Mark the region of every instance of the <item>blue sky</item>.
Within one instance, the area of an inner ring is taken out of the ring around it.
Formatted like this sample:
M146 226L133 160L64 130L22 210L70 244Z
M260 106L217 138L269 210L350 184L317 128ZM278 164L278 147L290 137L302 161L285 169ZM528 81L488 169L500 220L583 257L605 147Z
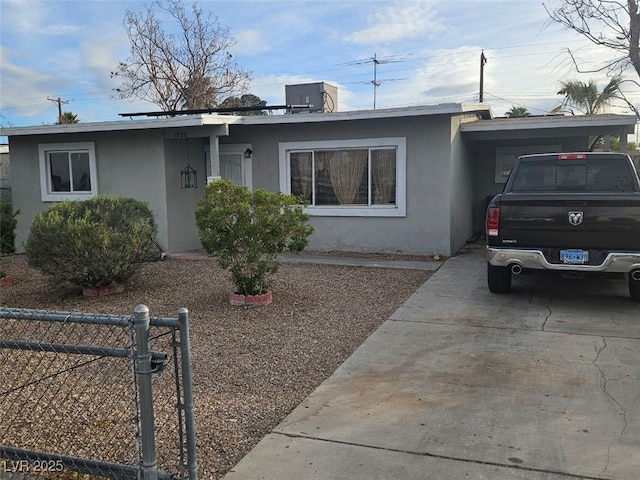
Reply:
M231 52L239 64L253 73L250 91L272 105L285 104L285 84L325 81L338 87L339 111L369 109L373 108L373 55L381 59L377 72L376 108L477 101L479 88L479 57L483 49L487 58L484 83L485 99L498 117L514 105L526 106L532 114L545 114L561 102L557 93L561 81L594 79L603 85L606 81L604 74L576 74L566 50L572 48L580 59L595 66L612 55L610 51L599 49L576 34L550 22L540 0L200 0L201 9L217 16L220 24L229 28L237 43ZM108 73L128 57L129 44L122 24L126 10L143 11L145 0L122 1L94 0L0 0L0 125L4 127L49 124L57 120L57 105L46 97L68 100L62 110L74 112L82 122L120 120L118 113L159 110L154 104L118 99L113 90L119 85ZM627 96L640 108L640 90L627 81ZM612 108L614 113L630 113L629 108ZM627 78L638 78L631 70Z

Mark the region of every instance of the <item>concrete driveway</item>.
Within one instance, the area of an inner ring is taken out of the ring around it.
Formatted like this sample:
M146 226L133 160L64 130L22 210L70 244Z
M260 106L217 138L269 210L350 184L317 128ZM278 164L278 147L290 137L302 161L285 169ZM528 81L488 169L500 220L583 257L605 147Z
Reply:
M251 479L363 479L519 479L554 480L574 478L632 480L640 479L640 305L629 300L626 280L573 281L547 276L522 276L514 279L512 294L494 295L486 289L484 248L476 246L449 260L323 384L266 437L224 478L228 480Z

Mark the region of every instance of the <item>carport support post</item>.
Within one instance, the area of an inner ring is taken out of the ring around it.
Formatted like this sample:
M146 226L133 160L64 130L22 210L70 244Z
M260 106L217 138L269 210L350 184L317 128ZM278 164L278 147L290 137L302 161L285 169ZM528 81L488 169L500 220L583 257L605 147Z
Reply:
M139 388L139 400L142 453L141 463L142 471L142 480L157 480L158 476L157 467L152 389L152 381L151 376L152 372L151 357L149 342L149 308L145 305L137 305L134 310L134 324L136 332L136 349L135 353L136 371Z
M188 310L183 307L178 310L179 325L180 333L180 346L183 388L183 405L185 420L187 459L186 467L189 480L197 480L197 463L194 419L192 382L190 344L188 318Z

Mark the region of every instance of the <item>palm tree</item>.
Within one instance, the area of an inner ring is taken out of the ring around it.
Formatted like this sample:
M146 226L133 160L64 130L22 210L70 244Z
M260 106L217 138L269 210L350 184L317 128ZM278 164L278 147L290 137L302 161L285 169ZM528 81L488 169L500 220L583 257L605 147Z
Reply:
M64 112L60 117L58 122L56 123L59 124L75 124L79 123L79 121L76 115L71 112Z
M562 89L556 93L565 97L562 103L562 107L572 106L583 113L589 115L595 114L603 110L606 106L610 105L612 101L620 96L619 88L622 81L622 76L615 76L604 87L600 93L596 84L592 79L587 83L579 81L575 81L561 82Z
M526 117L531 116L531 114L526 107L521 106L517 106L513 105L511 109L506 112L506 116L510 118L521 117Z

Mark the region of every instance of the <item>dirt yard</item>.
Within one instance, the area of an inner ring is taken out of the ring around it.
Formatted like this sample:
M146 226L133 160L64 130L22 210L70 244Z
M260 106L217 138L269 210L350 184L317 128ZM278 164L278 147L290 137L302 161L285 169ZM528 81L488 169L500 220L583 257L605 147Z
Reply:
M203 479L217 479L237 463L251 448L324 380L429 277L425 271L307 264L284 264L271 283L275 301L269 306L249 309L230 305L227 296L232 287L226 272L220 270L212 259L191 260L173 259L144 265L139 278L121 294L88 298L77 295L60 296L51 289L43 276L29 267L23 255L0 257L0 267L12 277L14 285L0 289L0 305L10 307L127 315L139 304L147 304L152 316L176 317L178 308L187 307L190 319L199 476Z

